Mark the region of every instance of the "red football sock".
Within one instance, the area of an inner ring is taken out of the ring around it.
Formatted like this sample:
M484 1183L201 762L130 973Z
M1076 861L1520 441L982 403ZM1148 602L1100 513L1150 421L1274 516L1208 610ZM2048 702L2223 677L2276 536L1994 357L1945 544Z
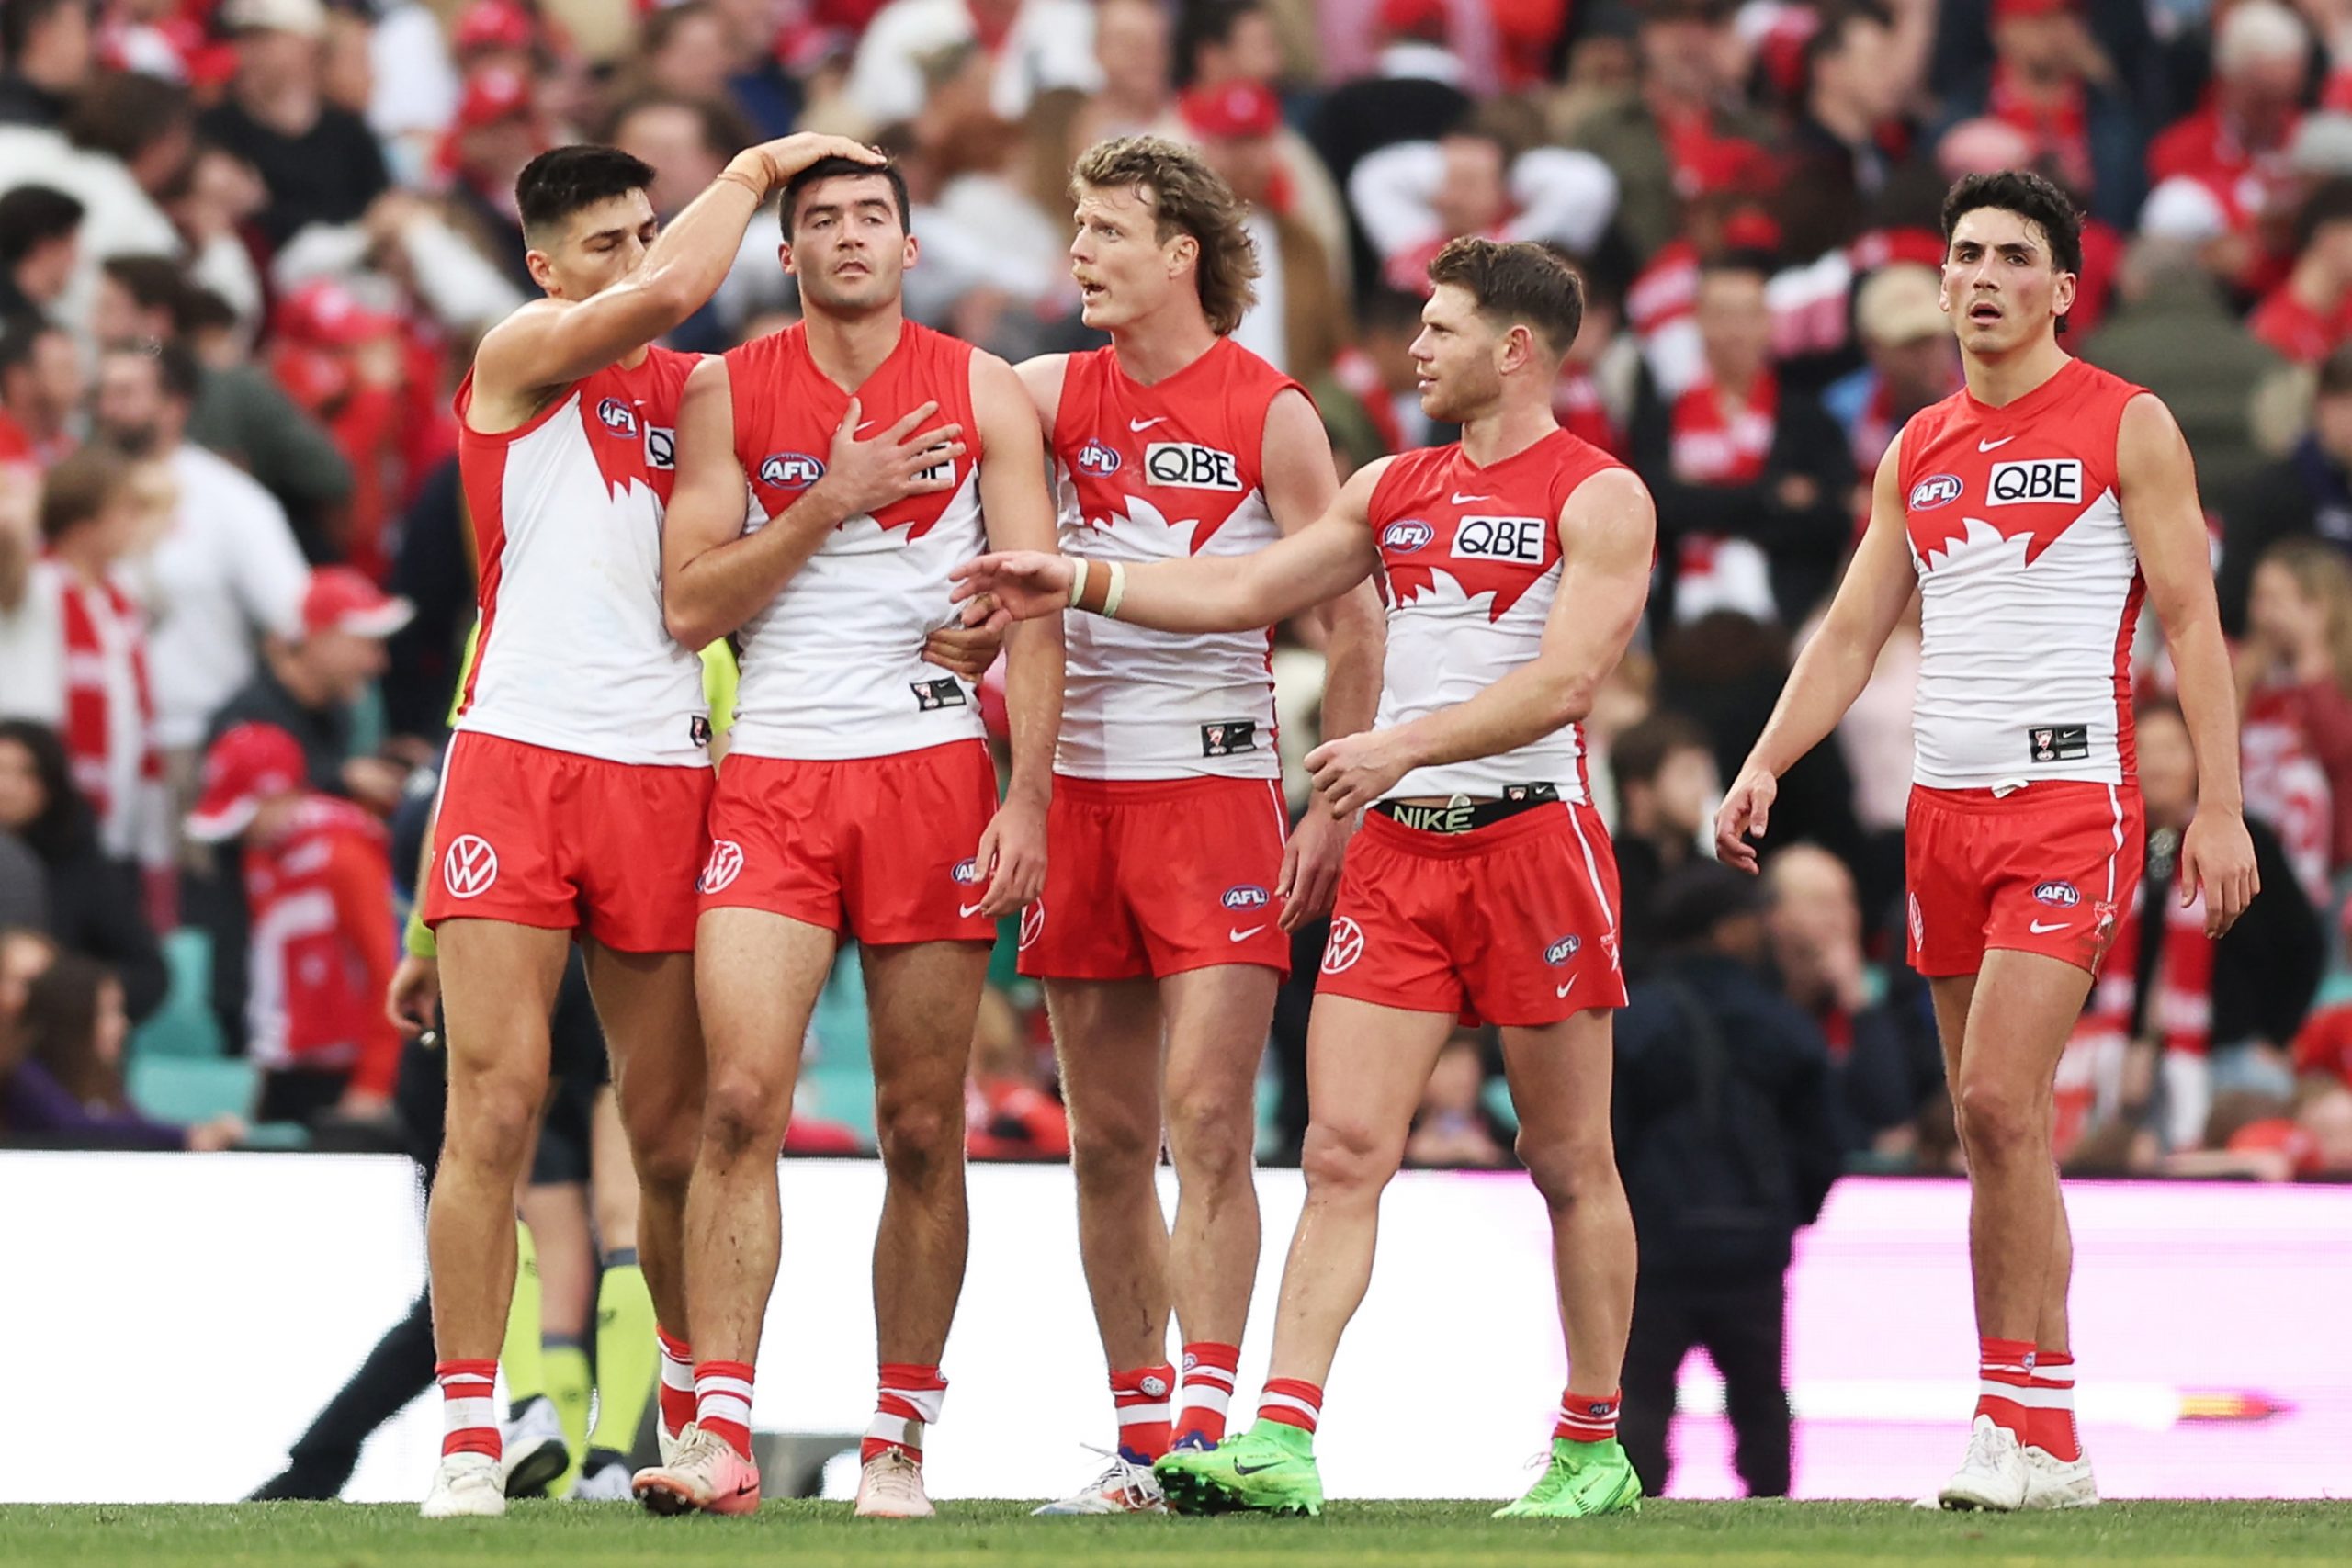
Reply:
M899 1449L919 1463L922 1456L923 1428L939 1418L947 1384L936 1367L899 1363L882 1363L879 1368L876 1414L861 1446L861 1463L869 1461L890 1448Z
M1579 1393L1571 1389L1563 1393L1553 1435L1555 1438L1587 1443L1598 1443L1614 1439L1617 1436L1622 1391L1602 1397Z
M2035 1352L2033 1343L1984 1337L1980 1340L1980 1397L1974 1415L1989 1417L2025 1442L2027 1408L2024 1401L2032 1378Z
M1302 1380L1274 1378L1264 1384L1257 1414L1259 1420L1274 1422L1300 1428L1311 1435L1317 1430L1324 1395L1322 1386Z
M1110 1386L1117 1414L1120 1454L1133 1463L1147 1464L1167 1453L1170 1440L1170 1399L1177 1383L1173 1366L1162 1364L1111 1372Z
M1182 1407L1172 1428L1176 1439L1196 1435L1213 1444L1224 1438L1237 1376L1238 1347L1220 1342L1189 1342L1182 1348Z
M672 1438L695 1418L697 1401L691 1348L685 1341L657 1326L661 1372L658 1396L661 1426Z
M2060 1461L2072 1463L2082 1456L2074 1406L2075 1359L2065 1351L2037 1350L2032 1368L2025 1441Z
M750 1421L754 1370L750 1363L707 1359L695 1368L695 1421L699 1427L720 1437L744 1459L752 1459Z
M445 1428L442 1455L476 1451L495 1460L502 1458L502 1444L494 1395L497 1364L494 1359L461 1359L437 1362L434 1372L444 1397Z

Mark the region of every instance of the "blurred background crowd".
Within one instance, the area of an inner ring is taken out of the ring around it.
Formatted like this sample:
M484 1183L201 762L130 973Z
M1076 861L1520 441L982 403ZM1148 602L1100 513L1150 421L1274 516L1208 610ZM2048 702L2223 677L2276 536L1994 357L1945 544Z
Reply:
M1760 1204L1797 1224L1839 1168L1951 1171L1957 1156L1925 987L1902 964L1900 879L1916 613L1842 729L1786 778L1761 880L1731 876L1708 858L1710 815L1838 578L1879 457L1906 416L1959 387L1959 362L1937 299L1940 193L1962 173L2027 165L2064 185L2091 216L2071 349L2164 395L2193 443L2241 681L2246 787L2265 890L2244 924L2214 943L2172 885L2197 780L2154 626L2137 644L2150 876L2061 1067L2059 1157L2086 1173L2352 1176L2352 1011L2343 897L2352 852L2352 0L6 0L0 79L0 1136L107 1146L384 1146L402 1046L379 1007L476 592L448 400L479 333L530 295L511 185L537 152L582 137L616 142L654 167L656 209L673 214L745 143L800 128L850 132L888 147L908 173L922 257L907 280L910 313L1012 357L1092 344L1065 269L1068 167L1098 137L1149 130L1194 142L1246 200L1264 276L1238 338L1312 389L1344 468L1449 436L1419 412L1408 355L1429 254L1466 232L1544 242L1573 258L1589 290L1586 323L1555 394L1562 423L1634 464L1658 500L1660 558L1647 625L1590 718L1594 780L1617 838L1634 1001L1620 1021L1619 1134L1637 1209L1681 1201L1729 1135L1775 1174ZM976 1045L969 1133L976 1155L1053 1158L1068 1149L1042 1020L1005 944ZM1509 1164L1512 1119L1490 1039L1464 1031L1431 1082L1410 1157L1440 1167ZM796 1145L849 1150L872 1136L861 987L847 957L819 1011ZM725 285L673 342L717 351L790 320L795 299L759 220ZM1262 1089L1263 1152L1293 1155L1305 1122L1302 1039L1322 929L1302 932ZM1285 628L1275 661L1295 804L1322 675L1313 626ZM243 726L222 762L262 808L202 840L185 831L211 744Z

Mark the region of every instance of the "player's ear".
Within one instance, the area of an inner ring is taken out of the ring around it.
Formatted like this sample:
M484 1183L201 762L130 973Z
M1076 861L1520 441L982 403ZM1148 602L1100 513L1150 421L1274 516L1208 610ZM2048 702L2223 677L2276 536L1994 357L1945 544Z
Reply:
M1529 364L1535 356L1535 346L1532 329L1524 322L1513 321L1499 339L1498 368L1504 373L1515 372Z
M910 233L906 235L904 241L902 267L913 267L917 263L920 253L920 246L917 238Z
M1176 276L1188 267L1197 264L1200 247L1197 238L1186 233L1179 233L1170 243L1168 254L1170 277Z
M2069 313L2077 295L2079 280L2076 273L2061 271L2055 280L2053 289L2053 312L2062 318Z
M551 297L556 297L558 293L550 260L545 252L536 248L526 250L526 270L534 282Z
M779 243L777 254L782 270L786 276L793 275L795 270L793 248L788 240Z

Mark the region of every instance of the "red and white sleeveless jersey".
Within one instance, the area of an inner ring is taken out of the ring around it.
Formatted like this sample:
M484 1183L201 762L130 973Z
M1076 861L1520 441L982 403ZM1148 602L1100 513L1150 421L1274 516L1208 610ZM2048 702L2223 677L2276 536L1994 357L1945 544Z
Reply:
M481 637L455 728L627 764L706 764L707 713L699 659L668 636L662 611L662 531L674 473L674 427L684 384L698 356L653 347L635 368L610 367L582 378L528 423L511 431L485 434L468 425L471 375L456 393L462 487L477 538Z
M978 477L982 450L970 394L971 344L908 322L896 347L858 389L865 440L929 400L940 406L931 423L961 423L966 454L952 460L953 488L912 496L840 524L781 591L740 633L741 671L730 750L784 760L827 761L889 755L984 734L978 701L969 686L922 657L930 631L957 619L948 573L986 548ZM751 491L747 533L783 513L824 473L824 459L851 397L818 367L799 323L727 353L733 402L735 450Z
M1523 450L1487 468L1471 462L1458 444L1408 452L1394 458L1374 485L1368 513L1386 579L1387 648L1377 725L1385 728L1471 699L1506 673L1534 660L1564 573L1559 520L1567 499L1591 474L1623 466L1594 445L1557 429ZM1387 798L1462 795L1499 799L1516 785L1550 784L1568 803L1589 800L1581 726L1571 723L1510 753L1412 770L1386 792Z
M2134 779L2130 646L2143 591L2136 551L2124 523L2117 480L2117 436L2124 406L2143 389L2080 360L2073 360L2038 389L2006 407L1987 407L1964 389L1915 415L1902 431L1899 478L1910 547L1922 594L1922 656L1916 699L1915 782L1936 788L1979 788L2046 778L2121 784Z
M1148 387L1126 375L1111 348L1069 355L1052 437L1062 550L1070 556L1133 564L1193 556L1240 556L1261 549L1281 537L1263 491L1261 466L1267 411L1277 394L1298 384L1229 339L1220 339L1204 355L1167 379ZM1199 775L1279 777L1270 659L1272 631L1174 634L1092 615L1071 615L1066 620L1066 691L1056 771L1098 779L1160 779Z

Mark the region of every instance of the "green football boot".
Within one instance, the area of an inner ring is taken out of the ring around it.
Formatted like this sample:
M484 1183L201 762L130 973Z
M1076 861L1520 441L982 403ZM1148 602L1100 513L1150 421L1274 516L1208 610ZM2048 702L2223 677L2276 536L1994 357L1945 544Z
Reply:
M1619 1443L1614 1438L1600 1444L1555 1439L1549 1467L1522 1498L1495 1512L1494 1518L1570 1518L1640 1511L1643 1495L1639 1480Z
M1320 1515L1323 1494L1309 1434L1296 1427L1260 1419L1250 1431L1209 1448L1180 1448L1159 1460L1153 1468L1171 1509L1179 1514L1198 1515L1248 1512L1290 1517Z

